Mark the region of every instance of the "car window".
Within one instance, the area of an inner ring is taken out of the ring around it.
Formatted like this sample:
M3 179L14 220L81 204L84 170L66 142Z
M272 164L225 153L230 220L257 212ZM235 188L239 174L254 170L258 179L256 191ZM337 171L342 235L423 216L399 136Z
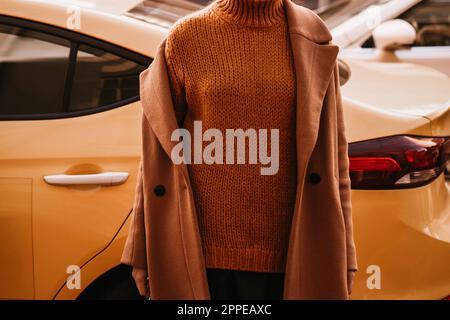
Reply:
M406 20L416 29L417 35L413 46L450 46L450 0L425 0L411 8L398 17L400 19ZM373 48L374 46L373 36L363 44L362 48Z
M27 21L2 18L0 25L0 118L5 120L14 119L44 119L68 117L98 112L139 100L139 76L150 64L152 60L126 49L105 42L72 32Z
M139 95L139 75L146 67L118 56L90 46L82 44L78 48L71 93L70 98L69 111L77 111L100 107L113 104Z
M70 51L70 41L39 32L0 24L0 115L48 113L61 112L63 107L64 86Z

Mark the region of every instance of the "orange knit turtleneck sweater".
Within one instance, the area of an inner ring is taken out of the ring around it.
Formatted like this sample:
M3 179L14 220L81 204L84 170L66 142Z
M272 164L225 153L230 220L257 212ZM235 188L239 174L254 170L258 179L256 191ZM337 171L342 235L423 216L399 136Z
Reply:
M225 135L225 129L267 129L270 138L270 129L279 129L279 169L276 175L260 175L261 164L248 164L248 151L246 164L188 164L194 196L206 266L210 268L273 272L284 272L296 191L295 96L295 77L283 0L217 0L208 6L177 21L168 34L165 51L175 109L186 111L184 118L179 120L180 125L189 130L193 138L194 121L202 121L203 131L212 128L219 129Z

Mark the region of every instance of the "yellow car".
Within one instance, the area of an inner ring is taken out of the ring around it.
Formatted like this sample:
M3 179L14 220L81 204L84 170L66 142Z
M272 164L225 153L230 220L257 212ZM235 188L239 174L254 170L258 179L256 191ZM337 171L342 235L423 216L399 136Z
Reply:
M0 299L96 299L139 298L129 268L119 263L129 226L141 146L140 129L139 75L152 61L156 48L176 20L211 2L196 0L159 1L125 0L116 1L94 0L1 0L0 6L0 262ZM351 299L442 299L450 294L450 185L448 173L450 146L450 79L444 74L427 66L408 63L342 59L339 63L351 162L353 217L359 269Z

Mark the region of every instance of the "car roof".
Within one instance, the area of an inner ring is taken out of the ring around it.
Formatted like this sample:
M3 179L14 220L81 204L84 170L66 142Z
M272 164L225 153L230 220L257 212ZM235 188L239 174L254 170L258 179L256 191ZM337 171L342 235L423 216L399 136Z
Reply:
M104 12L115 15L120 15L126 12L137 5L143 1L141 0L34 0L35 2L39 2L51 4L57 3L58 4L62 4L70 6L75 6L87 9Z
M138 20L168 29L179 19L193 12L202 9L214 0L33 0L31 1L50 5L54 4L66 6L73 6L88 10L110 14L116 16L127 16L135 20ZM31 0L20 0L26 2Z

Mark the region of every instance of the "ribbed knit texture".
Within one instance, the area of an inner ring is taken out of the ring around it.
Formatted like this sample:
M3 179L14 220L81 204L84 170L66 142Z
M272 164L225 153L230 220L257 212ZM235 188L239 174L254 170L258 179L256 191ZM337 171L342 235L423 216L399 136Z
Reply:
M170 29L166 44L166 56L173 97L176 110L185 110L187 115L178 124L188 129L193 137L194 120L202 120L203 131L212 128L220 129L224 137L224 156L225 154L225 129L267 129L270 138L270 129L279 129L280 138L279 153L279 170L277 174L265 176L260 173L261 164L248 164L248 150L246 156L246 164L192 164L188 166L191 179L205 259L206 267L240 270L272 272L284 272L296 191L295 96L295 74L284 8L283 0L216 0L212 4L181 19ZM203 142L204 149L210 142Z

